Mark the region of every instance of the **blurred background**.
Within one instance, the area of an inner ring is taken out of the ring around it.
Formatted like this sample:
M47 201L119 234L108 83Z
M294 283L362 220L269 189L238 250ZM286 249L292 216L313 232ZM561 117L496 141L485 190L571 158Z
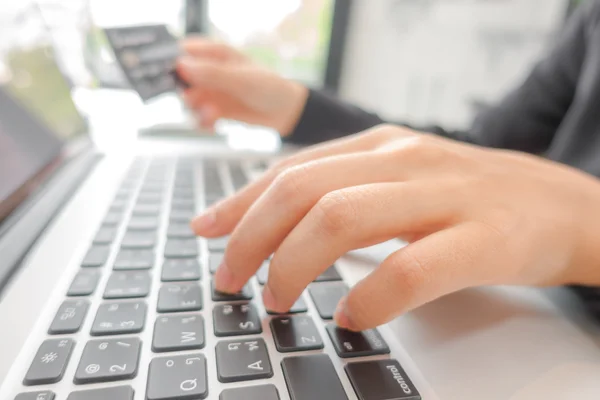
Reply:
M382 114L385 118L416 124L434 123L449 128L467 128L477 111L495 101L521 80L564 24L567 17L581 1L556 0L154 0L42 0L30 7L41 7L63 66L74 86L127 91L127 84L106 42L102 28L153 23L166 23L175 35L205 34L235 45L259 62L284 75L317 88L325 88L352 102ZM142 126L178 120L184 115L179 104L171 98L162 98L138 107ZM19 11L26 22L30 8L24 7ZM134 95L126 101L137 102Z

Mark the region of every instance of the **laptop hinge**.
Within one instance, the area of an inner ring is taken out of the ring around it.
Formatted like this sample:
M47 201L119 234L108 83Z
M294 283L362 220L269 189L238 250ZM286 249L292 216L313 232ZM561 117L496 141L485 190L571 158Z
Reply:
M99 153L92 151L84 151L56 171L48 180L47 184L29 198L2 223L9 226L0 238L0 297L11 278L18 270L24 258L48 225L58 213L97 164L101 157Z

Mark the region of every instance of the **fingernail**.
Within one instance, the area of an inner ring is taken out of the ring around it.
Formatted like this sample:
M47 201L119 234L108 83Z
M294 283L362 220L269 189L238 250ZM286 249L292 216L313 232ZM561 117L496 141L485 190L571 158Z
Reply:
M199 234L204 234L209 232L216 224L217 220L216 215L216 211L212 208L210 208L197 217L192 221L192 227L195 232Z
M339 327L350 330L356 330L352 328L354 325L348 314L348 311L346 305L346 299L345 297L340 300L337 306L334 315L334 319Z
M233 288L234 282L235 284L234 277L229 268L225 263L221 263L217 270L215 274L215 287L217 291L227 293L234 293L237 291Z
M263 303L266 309L269 310L275 310L276 306L275 298L274 297L267 283L263 290Z

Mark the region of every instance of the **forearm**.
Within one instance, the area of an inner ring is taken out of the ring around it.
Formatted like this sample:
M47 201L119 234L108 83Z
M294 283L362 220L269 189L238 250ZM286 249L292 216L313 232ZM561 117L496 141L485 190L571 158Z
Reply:
M302 114L294 130L284 140L300 144L312 144L342 137L362 131L383 123L390 123L407 127L420 131L433 133L442 136L466 142L475 143L474 139L468 132L454 131L447 131L438 126L415 127L405 123L399 122L387 121L376 114L344 102L325 92L321 91L311 90Z

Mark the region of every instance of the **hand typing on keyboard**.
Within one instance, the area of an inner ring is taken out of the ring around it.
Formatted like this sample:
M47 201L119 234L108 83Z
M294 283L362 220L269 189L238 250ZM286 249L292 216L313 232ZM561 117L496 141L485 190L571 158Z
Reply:
M498 284L537 285L558 285L567 283L600 284L600 274L584 269L584 265L598 265L597 228L600 224L600 184L591 176L552 162L520 153L485 149L392 126L382 126L360 134L307 149L279 163L259 179L240 190L236 195L215 204L192 222L195 233L211 238L231 234L222 263L216 273L216 289L233 294L240 291L269 255L273 253L263 297L266 309L284 313L293 306L305 287L347 251L398 237L410 243L388 257L375 271L341 298L334 316L337 324L355 331L379 326L400 314L448 293L472 286Z

